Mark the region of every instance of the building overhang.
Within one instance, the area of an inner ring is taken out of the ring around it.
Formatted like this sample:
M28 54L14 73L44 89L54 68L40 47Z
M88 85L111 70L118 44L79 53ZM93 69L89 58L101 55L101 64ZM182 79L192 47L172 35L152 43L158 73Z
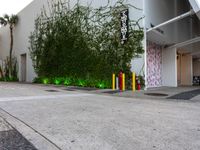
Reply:
M180 20L185 18L194 14L196 14L200 21L200 0L189 0L190 4L192 8L190 11L176 17L162 23L151 28L146 31L149 32L150 32L159 28L165 26L174 22L176 22Z
M194 11L200 20L200 0L189 0L190 3Z

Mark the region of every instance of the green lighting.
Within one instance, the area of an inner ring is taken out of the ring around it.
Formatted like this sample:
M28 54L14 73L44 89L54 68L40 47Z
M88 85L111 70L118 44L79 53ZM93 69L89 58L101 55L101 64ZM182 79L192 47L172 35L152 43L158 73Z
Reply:
M54 84L59 85L61 82L61 80L57 79L55 79L54 82Z
M47 84L61 85L70 86L70 85L74 86L87 87L94 87L102 89L104 89L108 87L108 83L107 82L103 80L85 79L81 78L81 79L66 77L56 77L52 78L44 77L39 79L40 83Z
M78 80L78 85L81 86L86 86L86 84L85 80Z
M49 79L45 78L45 80L44 78L42 82L44 83L42 84L48 84L49 83Z
M105 88L105 84L103 83L99 83L98 86L100 88Z
M70 79L65 79L64 81L64 85L70 85L71 81Z

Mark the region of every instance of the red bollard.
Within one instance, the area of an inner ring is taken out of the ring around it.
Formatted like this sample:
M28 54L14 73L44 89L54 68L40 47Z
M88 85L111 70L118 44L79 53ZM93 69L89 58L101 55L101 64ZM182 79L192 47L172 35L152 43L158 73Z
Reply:
M121 92L123 89L123 73L120 69L119 78L119 86Z
M139 84L137 86L139 92L141 89L141 85Z
M137 78L137 90L140 91L141 90L141 86L139 78Z

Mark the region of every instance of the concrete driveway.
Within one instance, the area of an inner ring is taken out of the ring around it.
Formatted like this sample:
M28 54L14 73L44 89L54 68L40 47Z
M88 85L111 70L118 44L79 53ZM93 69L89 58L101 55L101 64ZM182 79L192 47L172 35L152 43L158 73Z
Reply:
M4 83L0 83L0 116L5 119L39 150L125 150L200 150L200 101L191 102L189 101L163 100L123 98L124 97L108 96L77 91L66 91L64 87L59 87L24 84Z

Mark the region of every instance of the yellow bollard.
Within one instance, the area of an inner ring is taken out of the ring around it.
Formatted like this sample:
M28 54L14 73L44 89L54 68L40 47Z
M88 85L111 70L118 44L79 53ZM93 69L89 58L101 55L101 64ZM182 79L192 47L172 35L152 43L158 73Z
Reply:
M123 76L122 79L123 77L122 82L122 91L125 91L125 74L123 72Z
M113 74L112 77L112 89L115 90L115 74Z
M133 92L136 91L136 75L133 71L132 76L132 88Z

